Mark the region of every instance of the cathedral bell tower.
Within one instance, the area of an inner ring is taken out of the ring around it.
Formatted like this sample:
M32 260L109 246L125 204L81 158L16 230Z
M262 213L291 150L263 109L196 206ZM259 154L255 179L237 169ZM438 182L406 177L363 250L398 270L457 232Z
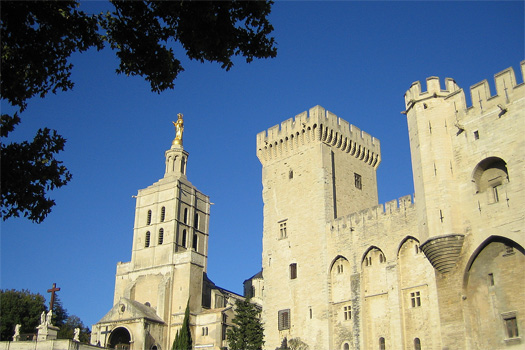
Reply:
M202 307L208 305L206 289L206 281L210 203L209 197L197 190L187 179L186 172L189 153L183 149L183 139L184 123L182 114L178 114L178 118L174 125L176 134L171 146L165 153L166 162L164 177L147 188L139 190L136 196L136 202L131 261L123 263L119 262L117 266L113 308L93 328L92 343L111 348L148 349L169 349L177 331L182 323L187 303L191 314L196 314L202 311Z

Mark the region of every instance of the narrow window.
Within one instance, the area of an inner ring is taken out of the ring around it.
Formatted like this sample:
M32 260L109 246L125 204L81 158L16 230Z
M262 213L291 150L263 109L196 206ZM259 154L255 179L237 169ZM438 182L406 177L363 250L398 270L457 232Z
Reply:
M291 265L290 263L290 279L296 279L297 277L297 265L296 263L292 263Z
M354 173L355 187L359 189L362 189L362 179L361 175L360 175L356 173Z
M198 242L198 238L197 234L194 233L193 236L192 248L196 251L197 251Z
M311 320L313 316L313 312L311 306L309 309L310 318Z
M414 341L414 349L417 350L421 350L421 343L419 338L415 338Z
M278 313L278 330L281 330L290 329L290 309L286 309L284 310L280 310Z
M351 312L351 306L344 306L343 310L344 318L345 321L351 320L352 315Z
M494 277L493 273L489 273L488 276L488 280L489 286L494 286Z
M182 235L182 246L185 247L186 247L187 235L186 230L183 230Z
M151 232L147 231L145 237L145 246L146 248L150 246L150 233Z
M151 210L148 210L147 217L147 225L150 225L151 224L152 212Z
M293 170L290 170L289 173L289 179L293 179Z
M385 340L383 337L380 337L379 340L379 348L380 350L384 350L386 349Z
M158 244L161 245L163 244L163 237L164 231L162 227L160 230L159 228Z
M185 208L184 211L183 221L186 225L187 224L188 214L188 208Z
M499 202L499 196L498 189L499 185L497 185L492 187L493 199L493 203Z
M415 247L415 253L418 254L419 254L420 250L419 246L416 244Z
M475 130L477 131L474 131L474 136L475 140L478 140L479 138L479 131Z
M518 329L518 325L517 320L515 316L514 316L509 317L504 319L507 335L508 338L516 338L519 336Z
M350 347L348 343L344 343L343 350L350 350Z
M287 236L287 228L286 221L284 222L282 222L279 224L280 228L280 238L286 238Z
M195 213L194 220L194 228L199 229L199 217L198 213Z
M161 209L161 214L160 221L163 222L164 222L165 218L165 209L164 205Z
M419 307L421 306L420 292L418 291L410 293L411 301L412 308Z

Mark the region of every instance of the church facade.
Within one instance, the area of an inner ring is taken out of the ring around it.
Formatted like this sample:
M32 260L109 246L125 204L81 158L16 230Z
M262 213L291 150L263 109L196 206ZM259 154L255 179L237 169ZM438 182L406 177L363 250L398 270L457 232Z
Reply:
M233 305L241 296L218 287L207 277L207 264L210 204L209 197L196 189L186 177L188 154L182 147L183 119L181 114L175 124L176 136L170 149L165 152L166 164L164 178L137 193L131 261L117 264L113 308L96 324L92 326L91 344L115 349L148 350L170 350L176 334L182 325L186 308L189 308L191 330L194 347L219 350L226 346L226 331L234 316Z
M495 74L496 95L492 96L487 80L470 88L472 107L467 106L465 92L451 79L446 79L442 88L438 77L427 78L425 92L418 81L405 93L406 115L409 133L415 194L378 206L376 170L381 160L380 141L319 106L315 107L257 135L257 155L262 165L264 213L262 271L245 282L245 291L262 301L266 348L272 350L299 341L311 350L390 349L522 349L525 345L525 250L525 84L517 84L513 68ZM522 76L525 69L525 60L521 64Z

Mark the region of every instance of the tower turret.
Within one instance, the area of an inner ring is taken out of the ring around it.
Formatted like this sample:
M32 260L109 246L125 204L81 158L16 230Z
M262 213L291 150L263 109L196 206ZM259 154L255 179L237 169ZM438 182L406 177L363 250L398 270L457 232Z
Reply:
M423 243L421 247L435 268L442 272L447 272L453 267L460 252L464 237L457 202L458 185L456 180L454 155L452 138L462 129L456 118L457 114L456 105L453 100L446 98L456 91L460 90L455 81L449 78L445 79L445 90L441 89L439 79L431 76L427 81L427 91L422 91L420 82L415 82L405 94L406 112L408 123L414 182L416 206L418 213L418 221L420 239Z

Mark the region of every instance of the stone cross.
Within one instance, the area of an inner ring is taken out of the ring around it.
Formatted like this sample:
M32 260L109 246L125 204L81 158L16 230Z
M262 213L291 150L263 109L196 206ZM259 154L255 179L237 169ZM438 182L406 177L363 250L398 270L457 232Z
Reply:
M49 310L53 310L53 308L55 300L55 292L60 291L61 289L56 287L56 283L53 283L53 287L52 288L47 290L48 293L51 293L50 305Z

